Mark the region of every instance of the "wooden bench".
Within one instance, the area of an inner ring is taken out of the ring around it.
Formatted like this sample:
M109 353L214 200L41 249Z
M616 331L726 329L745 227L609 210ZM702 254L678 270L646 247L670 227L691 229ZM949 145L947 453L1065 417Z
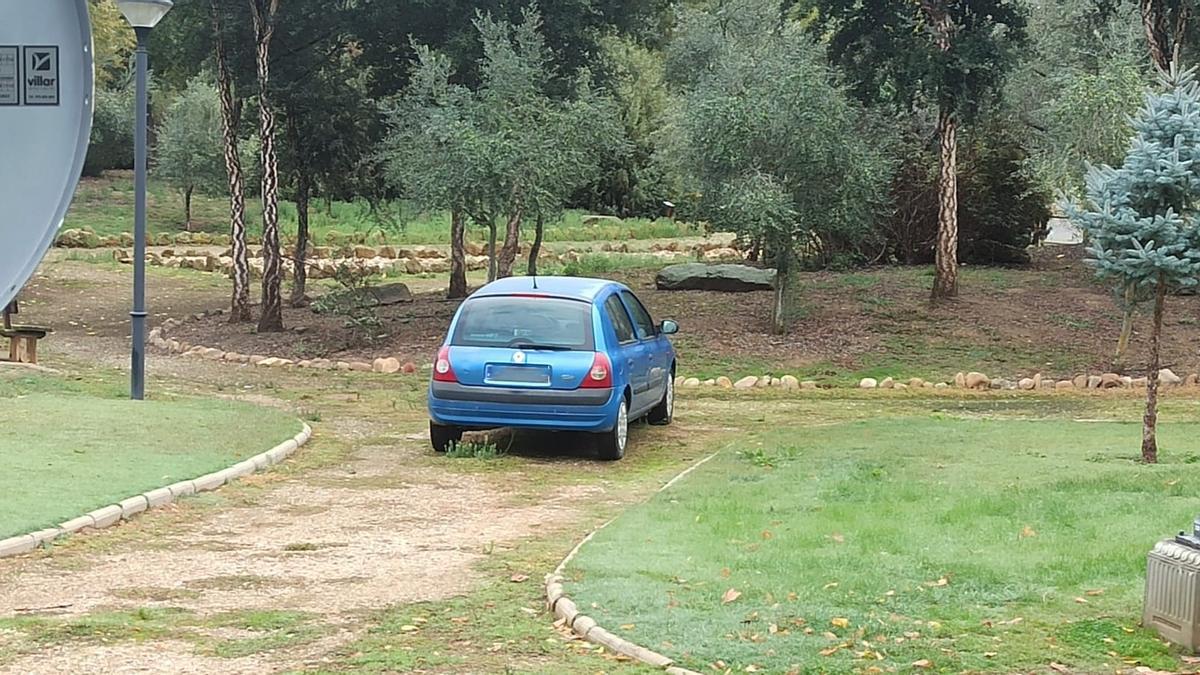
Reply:
M47 327L15 325L11 322L11 315L19 313L18 303L14 300L3 312L3 326L0 330L0 337L9 339L9 348L8 361L18 363L37 364L37 343L52 331Z

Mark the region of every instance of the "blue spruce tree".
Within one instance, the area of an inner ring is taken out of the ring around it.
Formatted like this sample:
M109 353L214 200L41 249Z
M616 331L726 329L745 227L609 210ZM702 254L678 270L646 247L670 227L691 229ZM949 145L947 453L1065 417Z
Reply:
M1070 217L1087 232L1090 260L1101 278L1113 281L1122 289L1154 299L1146 412L1144 418L1142 453L1144 462L1157 463L1156 431L1162 321L1168 291L1197 285L1200 274L1200 232L1197 209L1200 200L1200 85L1196 83L1194 69L1182 72L1175 67L1160 76L1160 91L1148 95L1144 109L1132 120L1135 136L1122 167L1091 167L1086 182L1086 203L1067 207Z

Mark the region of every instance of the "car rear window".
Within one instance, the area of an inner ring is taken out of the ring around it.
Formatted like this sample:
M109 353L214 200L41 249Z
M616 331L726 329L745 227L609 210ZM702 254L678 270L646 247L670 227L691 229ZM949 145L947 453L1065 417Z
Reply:
M515 296L493 296L469 299L463 306L451 344L457 346L496 347L538 346L588 351L594 349L592 326L592 309L590 303L559 298Z

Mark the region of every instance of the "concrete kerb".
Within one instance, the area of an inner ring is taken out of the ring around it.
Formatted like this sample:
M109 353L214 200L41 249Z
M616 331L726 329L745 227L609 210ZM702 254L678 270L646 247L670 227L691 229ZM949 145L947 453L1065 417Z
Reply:
M595 619L580 612L575 602L565 594L563 572L585 544L591 541L596 534L614 522L615 518L606 522L587 534L545 579L545 590L548 608L558 621L582 638L616 653L663 670L671 675L703 675L678 666L668 657L624 639L598 625ZM718 455L713 453L689 467L662 486L657 492L661 493L676 485L679 481Z
M116 504L106 506L62 523L57 527L0 540L0 558L26 554L61 537L88 529L99 529L111 526L149 509L163 506L187 495L191 495L201 491L214 490L231 481L283 461L309 441L312 435L312 428L305 423L301 432L291 439L268 451L223 470L196 479L179 482L128 498Z

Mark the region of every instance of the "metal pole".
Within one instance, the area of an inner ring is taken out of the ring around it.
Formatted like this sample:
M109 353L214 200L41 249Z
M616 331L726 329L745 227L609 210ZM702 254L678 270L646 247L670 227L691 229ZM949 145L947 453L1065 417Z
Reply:
M130 314L132 323L131 399L144 400L145 386L145 322L147 315L145 303L146 210L147 193L148 95L148 59L147 44L150 28L134 28L137 36L136 66L135 153L135 193L134 264L134 288L133 309Z

